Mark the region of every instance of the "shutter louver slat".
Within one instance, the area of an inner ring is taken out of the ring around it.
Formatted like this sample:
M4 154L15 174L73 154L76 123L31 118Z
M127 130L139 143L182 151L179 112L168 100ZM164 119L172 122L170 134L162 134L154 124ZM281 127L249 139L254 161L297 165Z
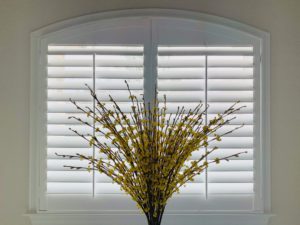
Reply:
M78 148L76 147L83 148L81 147L85 148L89 147L89 144L82 138L78 136L52 136L48 135L48 137L47 144L49 148Z
M248 171L229 172L225 171L221 173L217 172L210 171L209 173L208 182L215 183L251 183L253 180L253 175L252 171L248 172Z
M48 182L59 183L59 182L66 183L72 182L77 183L88 183L92 182L92 176L86 171L70 171L67 173L64 171L48 171L47 174Z
M253 65L253 56L228 56L224 55L226 56L208 56L208 67L248 67L252 67Z
M98 79L97 77L96 82L96 90L127 90L127 87L124 81L125 79ZM142 90L143 88L143 80L141 79L126 79L131 89L134 90ZM112 93L114 93L113 91Z
M91 183L85 183L77 182L69 183L49 182L48 180L47 187L47 193L50 194L86 194L90 195L92 192L92 188Z
M96 57L96 63L95 61L97 68L98 66L105 67L120 67L124 68L129 67L138 67L142 65L143 65L143 56L136 56L118 55L101 55L97 54Z
M136 78L142 79L143 77L143 67L96 67L96 77L99 78L104 78L123 79L138 79Z
M74 105L68 101L48 101L47 108L48 106L48 113L79 113L80 111L74 107ZM88 107L92 108L93 106L92 102L88 101L90 102L85 101L83 102L78 101L77 103L81 105L81 107Z
M49 113L48 111L47 116L47 123L50 124L79 124L81 123L75 120L71 120L67 118L74 116L75 116L83 120L83 119L87 119L85 120L90 123L92 122L92 119L90 118L86 118L86 115L81 113Z
M233 125L239 125L243 124L248 125L253 125L253 114L249 113L250 114L244 113L246 114L233 114L227 118L230 119L234 118L234 120L231 120L230 124ZM212 114L208 114L208 120L212 119L218 114L214 114L210 113Z
M168 96L168 102L197 102L204 101L203 94L204 96L204 92L202 91L188 91L190 92L184 91L160 91L158 94L158 99L161 103L163 101L164 97L164 96Z
M160 68L157 68L160 80L161 79L182 79L182 77L187 77L184 79L200 79L200 78L204 79L205 77L205 68L187 68L189 67L183 68L174 68L170 67L162 68L158 67Z
M251 91L210 91L210 96L208 96L208 101L211 102L226 102L237 101L239 100L245 102L252 102L253 100L253 92ZM205 101L202 97L204 93L200 91L194 91L192 90L188 92L186 91L162 91L158 94L158 98L161 102L162 101L164 95L168 96L168 102L196 102Z
M48 101L67 101L71 98L72 100L79 101L89 101L90 99L90 91L86 90L63 90L51 89L53 90L48 90ZM116 90L112 93L108 90L104 90L102 91L96 91L97 96L99 96L99 100L104 101L109 101L109 94L117 101L122 101L127 102L129 98L129 94L127 90ZM140 101L141 100L143 92L138 90L132 90L132 93L138 97Z
M247 151L247 153L243 154L239 157L234 157L231 159L232 161L237 160L252 160L253 158L253 149L251 148L235 148L232 147L228 148L219 148L218 151L217 151L213 153L208 156L208 160L212 160L216 158L217 157L225 157L229 155L232 155L238 153L242 151Z
M93 155L93 152L89 150L91 149L89 148L50 148L49 146L47 153L47 158L50 159L63 159L55 154L57 152L58 152L62 154L76 154L76 153L89 155L89 156Z
M210 79L209 82L208 87L208 91L215 90L219 90L223 91L232 90L230 91L237 90L252 90L253 88L253 80L251 79Z
M68 67L66 66L64 67L48 66L48 78L71 78L92 77L93 71L94 70L90 67Z
M82 160L64 159L48 159L48 171L74 171L71 169L63 166L66 165L74 166L87 167L88 165L88 163L87 162Z
M84 78L48 78L48 89L74 89L86 89L86 87L82 84L86 84L90 86L91 86L93 81L91 77L90 79Z
M73 128L71 129L76 130L80 133L84 135L91 134L92 134L93 130L91 127L89 127L82 125L49 125L49 123L47 127L48 133L48 135L59 136L75 136L77 135L68 128Z
M233 91L229 90L231 91L212 91L208 92L211 94L207 97L208 102L222 102L239 101L237 100L244 102L252 102L253 100L253 91L243 91L245 90L239 91Z
M239 67L211 67L207 68L208 72L210 75L209 79L221 79L219 78L226 79L248 79L253 77L253 68L251 67L247 68Z
M70 98L76 101L89 101L90 99L90 92L87 90L76 90L54 89L50 89L52 90L48 90L48 101L68 101Z
M197 56L158 56L158 63L157 63L159 68L163 68L168 67L177 68L177 67L181 68L188 67L197 67L195 68L204 67L205 65L205 57L201 55Z
M86 66L90 67L93 66L93 56L91 55L48 55L48 66L54 66L58 67L60 66L64 67L68 66L73 67L82 67Z
M49 101L48 104L48 112L51 113L76 113L80 112L78 109L74 108L74 106L70 103L66 101ZM123 112L127 113L131 112L131 103L129 102L118 102L119 105ZM88 107L92 108L94 104L90 103L85 102L87 101L81 102L83 101L77 101L78 104L83 107ZM107 101L106 106L109 109L113 109L113 103Z
M199 103L200 102L167 102L167 112L170 113L175 113L179 105L179 107L185 106L183 107L185 107L187 111L196 107ZM233 101L229 103L227 102L211 102L213 103L208 102L209 106L208 111L208 113L218 114L217 113L223 112L235 103L234 101ZM249 103L247 102L245 103L241 103L237 104L237 107L241 106L245 106L247 107L243 108L238 112L235 114L248 114L252 112L253 110L253 103ZM164 104L162 103L159 105L161 106Z
M160 79L158 83L158 89L161 91L178 91L182 90L183 91L200 90L204 90L204 80L202 79L191 79L187 80L177 79Z
M103 77L110 78L120 79L124 78L127 79L142 78L143 74L143 70L142 68L134 67L96 67L97 72L96 73L96 77L99 78ZM70 78L87 77L91 77L93 73L93 69L90 67L69 67L65 66L60 67L50 66L48 68L48 77L55 78Z

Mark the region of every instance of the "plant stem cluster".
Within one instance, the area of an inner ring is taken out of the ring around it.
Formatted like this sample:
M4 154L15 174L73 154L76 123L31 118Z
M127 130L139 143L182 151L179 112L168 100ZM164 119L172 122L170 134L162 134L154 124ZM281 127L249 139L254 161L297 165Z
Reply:
M124 190L137 204L146 216L149 224L154 225L160 225L167 202L175 192L179 192L182 186L191 181L208 168L210 164L217 164L224 160L228 160L232 157L238 157L243 152L221 158L208 159L209 155L218 150L218 147L211 147L211 142L222 142L222 137L241 127L236 128L221 134L218 130L235 118L229 116L242 109L234 104L223 113L217 115L205 124L208 107L200 103L193 109L187 110L183 107L178 107L176 113L168 113L165 96L163 106L159 107L157 98L151 104L144 101L139 101L137 96L132 94L126 81L128 87L131 110L124 112L119 104L110 96L109 104L100 101L95 92L89 88L96 106L92 109L88 107L84 108L75 102L71 101L79 111L85 113L87 117L92 118L93 124L76 117L69 117L93 129L93 134L84 135L72 129L74 133L84 139L99 152L95 157L82 154L70 155L58 155L62 157L75 158L88 161L88 167L64 166L74 169L96 170L108 176ZM202 155L196 159L191 155L198 151L202 151Z

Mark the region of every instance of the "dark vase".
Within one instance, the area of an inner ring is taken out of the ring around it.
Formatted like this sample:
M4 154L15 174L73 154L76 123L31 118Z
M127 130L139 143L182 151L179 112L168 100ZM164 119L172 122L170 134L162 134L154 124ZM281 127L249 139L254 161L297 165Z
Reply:
M153 216L155 215L147 214L145 212L145 215L147 219L148 225L160 225L162 220L163 215L163 211L162 213L155 217Z

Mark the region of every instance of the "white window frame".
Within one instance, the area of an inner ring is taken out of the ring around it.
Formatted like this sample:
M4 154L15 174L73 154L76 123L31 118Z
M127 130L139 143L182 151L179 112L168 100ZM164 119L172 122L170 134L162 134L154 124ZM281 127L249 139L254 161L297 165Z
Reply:
M40 196L41 192L40 188L41 176L40 172L45 169L40 161L44 157L41 153L40 149L46 148L44 145L46 136L44 112L46 105L45 97L46 83L46 76L41 76L41 74L46 74L45 67L46 63L44 58L39 56L46 55L45 48L51 39L59 36L62 31L72 33L72 30L82 27L87 24L95 24L101 21L107 21L121 18L140 17L159 17L178 18L204 22L208 24L212 24L230 29L234 31L242 32L252 38L255 37L259 43L260 48L260 78L255 80L256 93L255 97L259 99L259 108L255 113L259 116L260 152L255 157L255 171L259 190L255 202L255 211L247 212L215 212L203 213L195 211L179 212L169 213L164 216L164 224L169 224L177 225L185 223L194 224L221 224L228 225L235 224L256 225L267 224L270 216L270 132L270 123L269 121L270 115L270 38L269 34L265 32L244 24L223 18L194 12L178 10L158 9L139 9L135 10L127 10L107 12L89 15L65 21L42 28L32 33L31 38L31 75L30 128L30 173L29 214L33 224L99 224L100 219L105 224L123 224L124 220L132 225L136 224L140 224L144 222L143 215L123 212L97 212L89 214L51 213L44 211L39 206L45 204Z

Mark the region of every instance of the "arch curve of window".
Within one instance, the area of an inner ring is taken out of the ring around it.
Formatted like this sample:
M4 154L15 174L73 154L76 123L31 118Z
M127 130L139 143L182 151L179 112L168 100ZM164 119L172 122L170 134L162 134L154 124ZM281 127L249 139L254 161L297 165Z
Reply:
M83 87L86 82L94 87L96 91L104 96L109 93L125 104L123 80L127 80L136 93L143 93L149 101L154 97L154 88L157 84L159 96L166 93L170 110L178 105L189 107L200 101L210 105L211 110L208 117L220 112L237 100L248 107L237 116L236 123L230 126L246 125L235 135L226 137L220 154L247 149L249 153L242 159L229 161L228 165L213 168L187 187L180 196L176 196L170 202L167 214L229 213L264 213L269 211L269 120L269 37L267 33L243 24L223 18L188 11L160 9L141 9L106 12L76 18L46 27L32 33L31 43L32 47L31 110L30 209L37 212L66 212L70 213L78 211L85 213L110 211L108 212L136 213L135 205L104 177L95 175L88 177L83 173L62 170L63 161L54 157L54 152L77 151L84 151L86 147L66 131L68 127L79 125L66 121L67 117L74 112L66 101L70 97L85 104L93 104ZM261 216L257 224L265 222L267 217ZM207 217L207 221L214 220Z

